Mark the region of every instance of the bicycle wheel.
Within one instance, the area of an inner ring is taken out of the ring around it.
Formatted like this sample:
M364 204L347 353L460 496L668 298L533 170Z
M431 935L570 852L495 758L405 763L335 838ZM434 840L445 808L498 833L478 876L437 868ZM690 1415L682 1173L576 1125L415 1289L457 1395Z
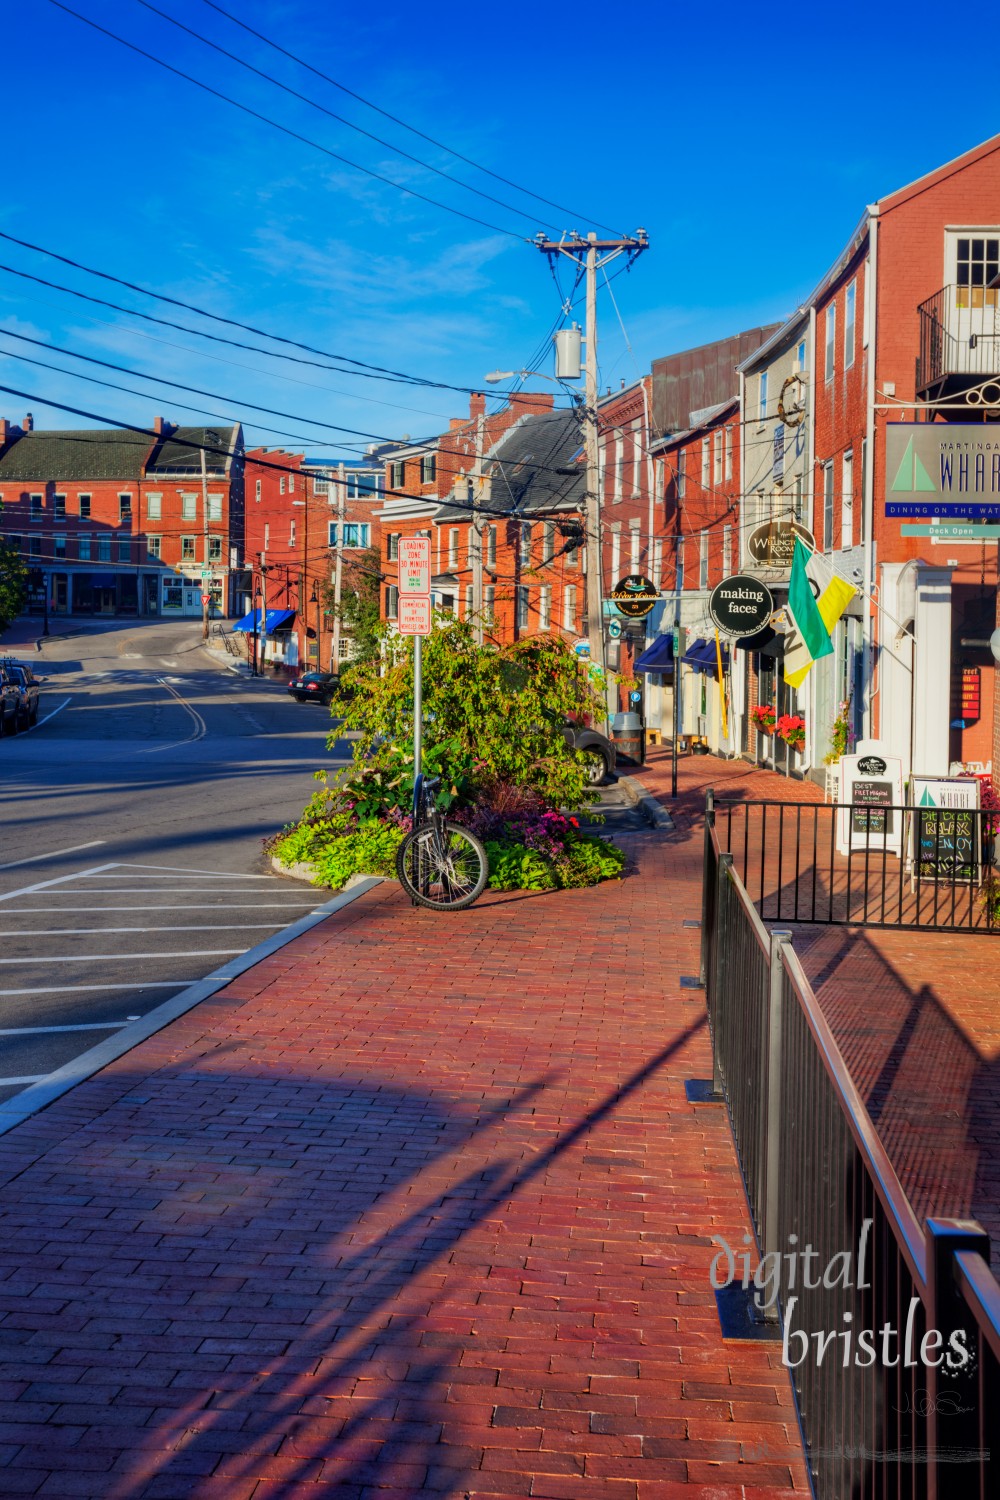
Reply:
M452 822L446 822L438 829L431 823L423 825L406 836L397 852L396 868L399 881L414 902L435 910L459 910L469 906L478 898L487 883L489 872L487 853L479 840L466 829Z

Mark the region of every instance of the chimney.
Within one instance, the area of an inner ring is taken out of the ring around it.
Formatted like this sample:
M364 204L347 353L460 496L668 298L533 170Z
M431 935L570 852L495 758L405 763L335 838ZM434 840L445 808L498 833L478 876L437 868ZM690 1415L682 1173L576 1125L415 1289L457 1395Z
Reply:
M25 417L23 425L23 431L26 433L33 431L33 416L29 411Z
M11 425L6 417L0 420L0 448L6 447L11 435Z
M154 417L153 430L158 436L163 434L164 428L164 420L162 416L158 415Z
M470 419L476 419L485 413L486 398L484 394L475 392L470 394Z

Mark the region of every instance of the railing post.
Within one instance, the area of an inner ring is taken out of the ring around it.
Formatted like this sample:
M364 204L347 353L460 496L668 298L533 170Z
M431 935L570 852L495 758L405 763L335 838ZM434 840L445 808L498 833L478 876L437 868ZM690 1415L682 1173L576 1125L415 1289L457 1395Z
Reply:
M767 1089L762 1112L763 1136L761 1159L764 1164L764 1178L763 1247L765 1254L780 1254L778 1226L781 1175L782 1057L782 1021L784 982L783 949L791 945L792 933L790 929L773 929L770 935L769 982L769 1001L767 1027ZM765 1312L766 1321L776 1322L780 1319L776 1297Z
M704 820L704 843L700 974L700 980L703 987L707 985L707 975L709 932L709 883L712 877L712 852L711 835L715 825L714 792L711 788L706 791L706 800Z
M721 1099L724 1095L721 1054L726 1028L727 1003L725 997L728 989L731 960L729 949L729 875L733 865L733 855L723 852L718 861L715 912L716 936L715 948L716 964L710 993L712 997L713 1094Z
M984 1431L990 1432L990 1414L980 1410L985 1388L981 1383L983 1372L978 1369L976 1327L955 1280L955 1253L972 1250L989 1262L991 1246L986 1232L975 1220L927 1219L927 1267L930 1302L926 1319L928 1334L936 1329L942 1341L936 1349L902 1348L900 1357L926 1369L927 1381L928 1500L963 1500L976 1492L982 1462L981 1419L985 1419ZM958 1348L964 1348L972 1356L961 1370L954 1367ZM933 1361L950 1355L953 1359L945 1374ZM957 1345L948 1342L955 1336Z

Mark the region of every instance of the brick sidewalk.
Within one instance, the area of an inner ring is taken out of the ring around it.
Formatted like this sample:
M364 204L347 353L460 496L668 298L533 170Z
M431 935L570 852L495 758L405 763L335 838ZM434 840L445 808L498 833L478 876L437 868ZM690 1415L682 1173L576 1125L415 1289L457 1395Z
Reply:
M759 1500L807 1488L791 1393L778 1346L722 1343L709 1279L713 1233L740 1247L750 1227L724 1111L686 1103L683 1080L711 1069L703 996L678 985L697 965L698 933L681 925L700 911L700 845L644 834L625 840L642 874L593 891L491 897L450 918L411 908L389 882L367 894L0 1141L0 1493L119 1500L192 1496L206 1500L517 1496L559 1500Z
M1000 935L783 924L794 926L794 943L909 1199L919 1214L977 1218L991 1236L993 1270L1000 1270ZM678 837L701 845L705 789L712 785L720 796L797 803L822 801L821 791L811 783L791 780L738 761L691 756L679 760ZM669 751L653 750L648 766L635 774L671 811Z

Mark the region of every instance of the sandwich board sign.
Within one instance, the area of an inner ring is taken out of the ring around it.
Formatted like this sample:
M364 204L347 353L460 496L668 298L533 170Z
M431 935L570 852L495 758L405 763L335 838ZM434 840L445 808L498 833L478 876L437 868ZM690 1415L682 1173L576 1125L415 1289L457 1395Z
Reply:
M980 860L979 813L979 783L973 778L937 778L914 776L911 780L911 798L913 809L910 857L914 875L920 879L977 880Z
M843 756L840 762L840 801L843 805L838 815L838 853L847 854L854 849L884 850L901 858L903 846L903 815L902 760L886 754L878 741L860 742L854 755Z

